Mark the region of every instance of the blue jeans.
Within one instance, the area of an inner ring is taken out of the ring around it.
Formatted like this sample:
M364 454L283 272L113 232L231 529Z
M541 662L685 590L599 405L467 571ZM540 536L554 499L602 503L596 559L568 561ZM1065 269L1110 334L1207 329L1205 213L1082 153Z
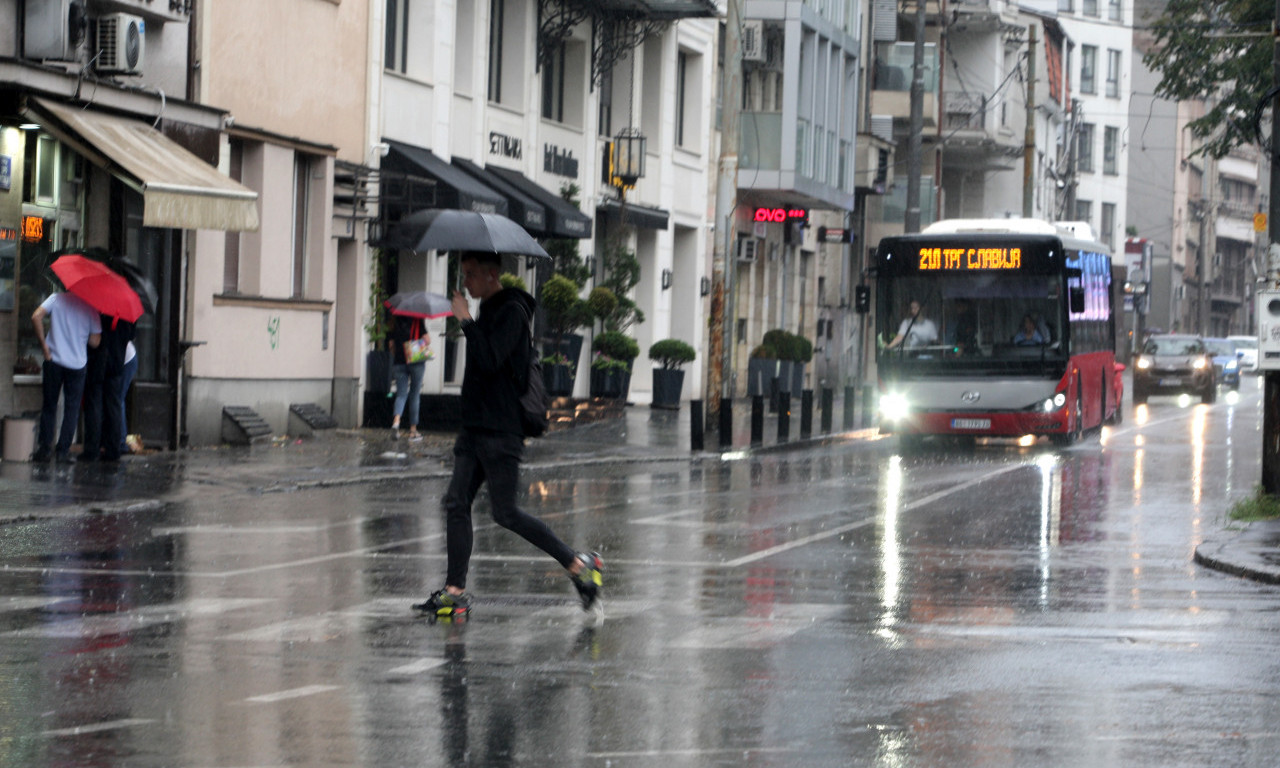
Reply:
M57 404L60 393L64 399L63 418L56 445L56 453L61 456L67 455L76 431L86 376L86 368L68 369L49 360L43 362L42 395L43 399L36 456L47 457L53 448L54 432L57 421Z
M392 366L396 384L396 394L394 404L394 415L398 418L403 414L407 398L409 405L409 413L408 426L417 427L419 422L420 393L425 367L425 361L411 364L397 364Z
M129 362L125 363L118 390L116 394L119 405L120 431L120 453L128 452L126 441L128 433L126 410L126 398L129 388L138 368L138 359L136 355Z

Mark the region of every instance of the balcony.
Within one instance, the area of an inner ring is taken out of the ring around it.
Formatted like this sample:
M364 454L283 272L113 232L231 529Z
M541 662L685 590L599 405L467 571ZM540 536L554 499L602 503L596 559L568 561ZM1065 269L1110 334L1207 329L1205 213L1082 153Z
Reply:
M883 43L878 47L871 96L871 114L890 115L897 119L908 120L910 116L910 92L914 68L914 43ZM926 43L924 59L924 97L921 105L925 128L936 128L938 116L937 99L938 84L937 47L935 43Z
M954 17L949 29L952 33L993 33L1016 23L1016 5L1007 3L1002 0L952 0L948 7Z
M949 137L945 148L948 164L970 170L1012 170L1023 153L1023 142L1020 136L1007 125L1002 118L1007 105L995 96L981 93L950 91L943 94L944 110L943 130Z

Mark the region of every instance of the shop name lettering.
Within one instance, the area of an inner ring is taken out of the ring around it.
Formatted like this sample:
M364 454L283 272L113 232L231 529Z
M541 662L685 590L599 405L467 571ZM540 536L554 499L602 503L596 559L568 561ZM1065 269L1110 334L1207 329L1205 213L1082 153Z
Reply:
M555 145L544 144L544 171L569 178L577 178L579 171L579 161L573 155L571 150L565 150Z
M489 136L490 148L490 154L516 159L522 159L523 153L523 143L521 139L509 136L496 132L491 132Z

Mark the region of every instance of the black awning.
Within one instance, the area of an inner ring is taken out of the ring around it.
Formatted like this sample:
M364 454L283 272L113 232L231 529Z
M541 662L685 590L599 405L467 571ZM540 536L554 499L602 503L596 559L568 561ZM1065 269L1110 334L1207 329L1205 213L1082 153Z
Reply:
M391 150L383 160L383 167L389 170L410 174L422 173L436 181L436 206L486 213L508 214L508 207L506 198L483 183L437 156L429 150L387 139Z
M526 194L539 202L546 208L549 218L547 230L550 237L581 239L591 237L593 220L573 205L516 171L491 166L487 169L492 173L506 180Z
M599 215L624 224L645 229L667 230L670 216L668 210L630 203L623 203L617 200L606 200L598 205L597 210Z
M453 158L452 163L460 169L506 197L508 205L508 217L523 227L533 235L541 237L550 235L548 228L548 215L544 205L530 197L514 185L503 178L467 160L460 158Z

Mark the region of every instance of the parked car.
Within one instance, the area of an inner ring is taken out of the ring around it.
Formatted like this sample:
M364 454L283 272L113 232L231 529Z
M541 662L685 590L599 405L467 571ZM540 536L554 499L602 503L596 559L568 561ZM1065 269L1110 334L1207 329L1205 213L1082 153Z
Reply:
M1203 403L1212 403L1216 400L1217 382L1216 368L1202 337L1190 335L1167 334L1150 336L1135 362L1133 374L1133 403L1138 404L1145 403L1151 394L1198 394Z
M1242 353L1237 347L1235 342L1224 338L1205 338L1204 342L1210 353L1217 372L1219 384L1238 390L1240 386L1240 376Z
M1243 353L1241 360L1241 370L1245 372L1257 372L1258 366L1258 340L1256 336L1246 335L1231 335L1226 338L1236 344L1237 350Z

